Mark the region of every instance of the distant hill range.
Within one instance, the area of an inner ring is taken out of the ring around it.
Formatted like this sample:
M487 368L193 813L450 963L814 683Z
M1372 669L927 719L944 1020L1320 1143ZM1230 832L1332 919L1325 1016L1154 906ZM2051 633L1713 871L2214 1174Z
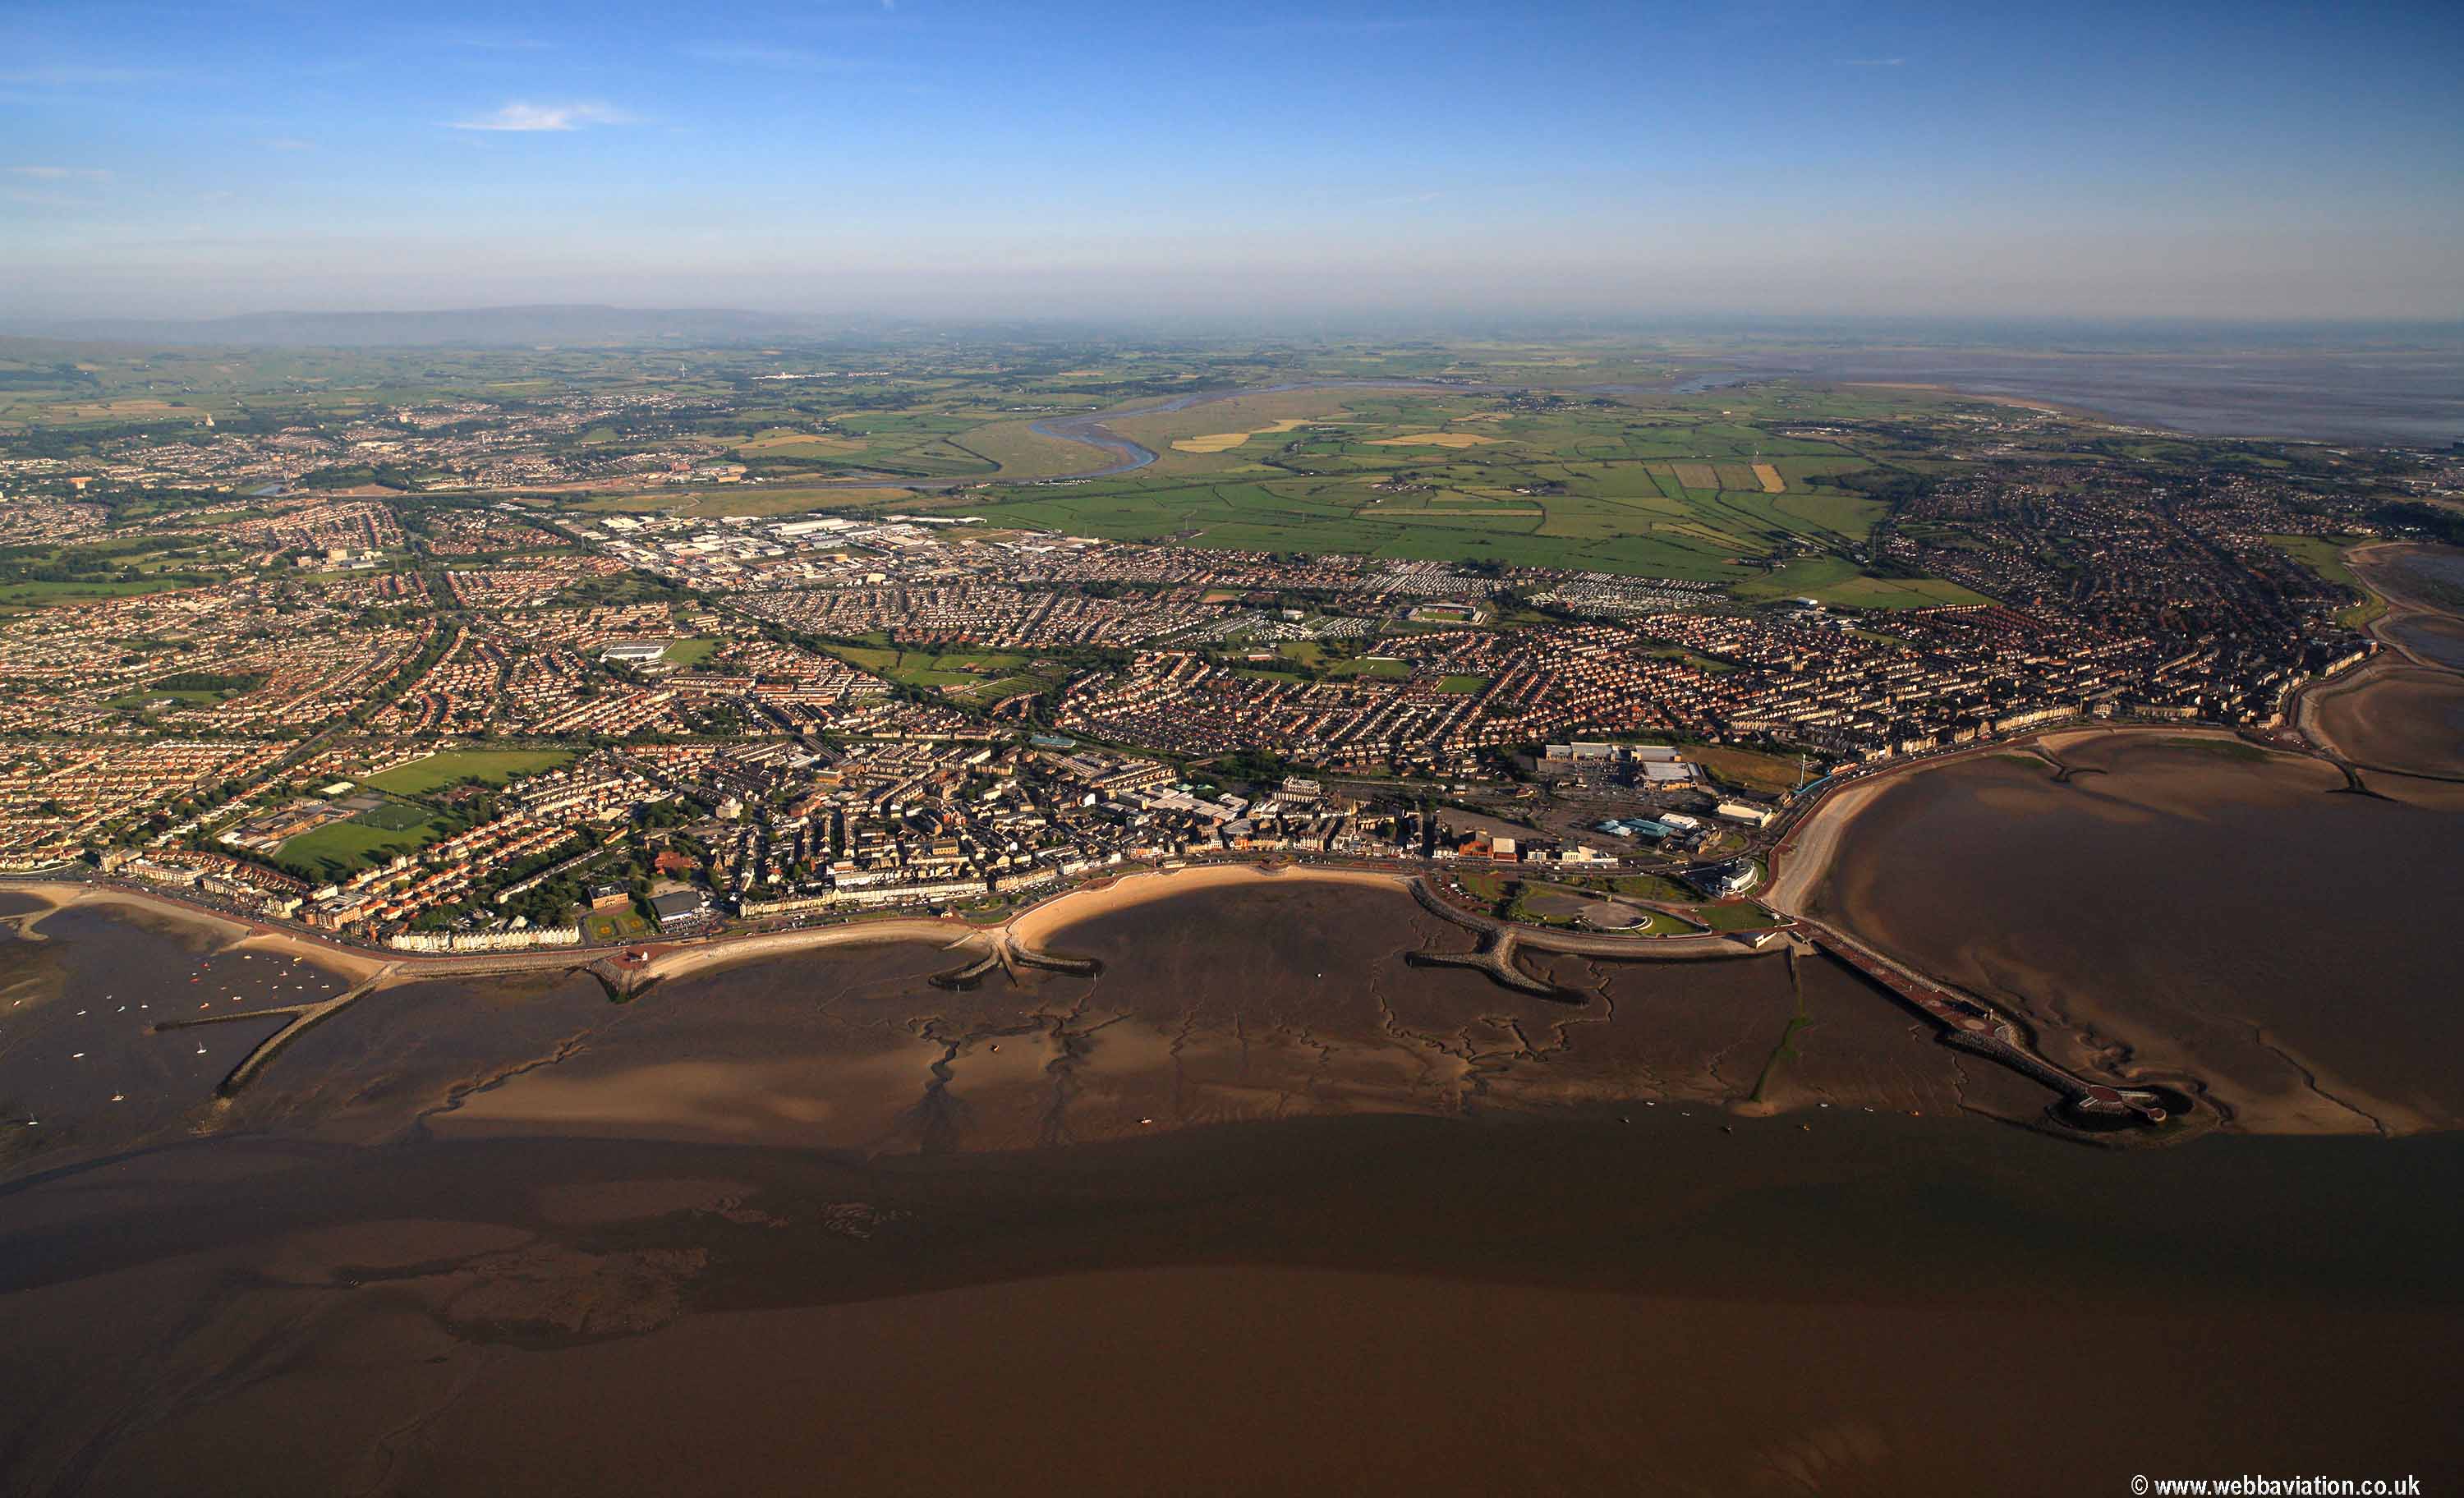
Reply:
M813 331L807 319L727 309L638 309L598 305L532 305L414 312L269 312L209 319L160 319L96 318L0 319L0 332L33 338L143 345L209 345L231 347L590 346L619 347L751 342Z

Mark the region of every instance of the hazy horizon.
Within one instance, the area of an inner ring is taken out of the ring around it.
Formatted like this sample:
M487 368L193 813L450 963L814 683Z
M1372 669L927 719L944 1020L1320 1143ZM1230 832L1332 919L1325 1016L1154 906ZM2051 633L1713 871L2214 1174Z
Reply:
M0 15L0 317L216 317L249 313L595 303L887 318L1412 317L1947 316L2054 319L2449 320L2464 316L2464 184L2453 140L2464 139L2464 21L2451 6L2384 5L2346 18L2216 4L2006 15L1936 6L1261 6L1217 21L1085 0L1027 12L971 0L852 0L833 7L749 7L688 21L645 6L450 5L423 13L251 3L186 15L112 3Z

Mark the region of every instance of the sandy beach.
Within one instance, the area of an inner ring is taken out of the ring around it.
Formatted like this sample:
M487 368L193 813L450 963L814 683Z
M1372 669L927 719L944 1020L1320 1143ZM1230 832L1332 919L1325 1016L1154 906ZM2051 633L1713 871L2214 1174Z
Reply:
M1412 882L1407 874L1313 866L1287 866L1272 869L1247 864L1219 864L1129 873L1102 885L1092 885L1062 893L1013 917L1004 929L1013 940L1039 951L1054 933L1153 901L1205 890L1254 886L1263 881L1301 884L1317 883L1405 892Z
M21 934L39 937L41 921L53 913L75 906L117 908L222 937L229 947L305 958L356 980L371 977L397 959L377 952L327 942L283 929L255 924L182 902L119 887L68 882L14 881L0 882L0 890L43 901L50 909L20 920Z
M1150 901L1202 890L1237 887L1264 880L1408 891L1410 875L1318 867L1223 864L1135 872L1062 892L999 924L975 925L960 919L901 916L674 942L650 942L644 979L671 980L757 959L838 947L913 940L952 948L1006 937L1037 951L1051 933ZM254 924L170 898L122 888L58 881L7 881L0 889L39 900L51 909L17 917L21 933L37 936L43 916L73 904L116 906L222 935L235 947L306 958L361 980L393 966L401 983L478 972L570 969L609 955L613 948L567 948L496 954L396 954L337 943L280 928Z
M913 941L947 949L988 940L997 928L973 928L960 920L919 918L897 918L732 936L695 944L670 946L656 950L642 970L643 978L670 980L758 959L840 947ZM576 966L585 957L605 956L604 951L564 954Z

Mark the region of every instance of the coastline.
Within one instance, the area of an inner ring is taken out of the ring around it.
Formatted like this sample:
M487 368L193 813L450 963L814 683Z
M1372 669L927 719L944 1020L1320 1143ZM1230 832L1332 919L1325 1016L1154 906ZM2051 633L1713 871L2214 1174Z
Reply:
M2250 740L2228 729L2189 724L2057 725L2014 738L1983 741L1956 752L1904 761L1861 776L1823 796L1773 847L1768 858L1772 879L1758 894L1763 904L1782 914L1806 919L1812 895L1836 865L1854 821L1885 790L1910 776L1963 762L1978 754L2039 752L2057 768L2060 752L2074 745L2105 738L2154 735L2167 738L2199 738L2248 744ZM2287 750L2276 750L2290 757L2303 757Z
M1433 872L1265 860L1111 870L997 919L891 915L781 930L725 933L621 946L504 953L418 954L361 950L151 893L55 879L9 883L54 910L88 901L154 914L220 936L224 952L252 947L315 960L351 978L347 993L312 1004L255 1013L292 1013L295 1023L251 1049L217 1090L231 1097L291 1039L346 1006L386 990L435 980L588 976L621 1002L667 980L806 953L913 942L951 956L935 985L965 990L999 968L1016 980L1026 967L1093 975L1101 964L1067 950L1072 930L1177 895L1258 889L1271 880L1368 890L1402 896L1479 936L1469 953L1405 954L1413 965L1475 968L1505 988L1560 1002L1575 997L1514 962L1522 948L1625 961L1758 955L1725 932L1680 939L1584 935L1497 921L1449 903ZM2174 1086L2176 1079L2101 1064L2104 1057L2066 1054L2057 1062L2036 1049L2040 1017L2015 1018L1971 991L1879 951L1852 927L1835 928L1815 911L1863 814L1905 777L1987 755L2030 757L2060 780L2070 773L2061 757L2077 745L2155 738L2261 747L2227 729L2180 724L2068 724L1878 768L1833 786L1783 829L1767 855L1771 873L1758 901L1800 932L1760 953L1793 957L1819 945L1944 1029L1947 1040L2017 1070L2090 1113L2156 1103L2146 1085ZM2269 753L2329 767L2325 757L2278 746ZM31 924L49 911L15 917Z
M1889 872L1927 854L1894 801L1868 833L1862 819L1899 776L1974 756L1928 760L1849 786L1788 840L1769 900L1802 916L1818 935L1835 930L1859 945L1892 940L1899 957L2016 1020L2029 1048L2075 1075L2094 1081L2171 1090L2242 1135L2408 1136L2452 1127L2451 1092L2423 1081L2419 1065L2333 1034L2337 1023L2291 997L2299 987L2269 988L2270 975L2180 959L2145 968L2096 964L2093 936L2048 947L2044 930L2019 926L2027 941L1977 959L1954 935L1991 917L1991 903L1961 899L1962 878L1915 869L1903 881ZM2376 825L2370 805L2395 799L2337 782L2348 767L2329 756L2259 743L2234 734L2167 728L2062 728L1991 746L2011 757L2024 753L2081 776L2130 770L2133 779L2113 791L2133 806L2144 786L2155 808L2208 805L2203 788L2248 781L2247 793L2230 790L2244 823L2321 793L2336 799L2321 814ZM1988 868L1997 857L2030 869L2040 855L2067 875L2076 869L2043 834L2018 829L2006 849L1991 833L1992 817L2046 805L2052 785L2035 791L1981 790L1965 821L1940 821L1942 804L1971 805L1964 791L1945 804L1915 789L1910 809L1938 817L1925 826L1966 828L1939 856L1996 891L2003 885ZM1932 892L1867 908L1867 875ZM2392 956L2383 971L2407 975L2391 992L2420 992L2427 968ZM2194 746L2171 753L2168 739L2247 747L2208 768ZM2313 942L2292 946L2312 972L2334 972L2333 958ZM2282 869L2260 858L2248 872L2249 890L2263 889ZM1847 837L1859 837L1863 860L1845 867L1836 860ZM2090 915L2111 906L2089 893L2065 907ZM1940 928L1928 942L1895 923L1901 918ZM2217 936L2211 931L2183 933L2188 951ZM2218 908L2240 914L2249 896L2239 891ZM2375 927L2371 933L2390 954L2408 951ZM1953 785L2010 785L1991 775ZM1829 878L1844 867L1858 875L1835 887ZM2023 779L2042 782L2044 771L2019 771ZM2145 820L2119 813L2105 822ZM2093 920L2073 930L2105 930Z
M2064 415L2109 423L2115 419L2104 412L2042 400L1981 392L1935 383L1864 380L1844 380L1836 383L1845 387L1880 389L1945 395L1990 404L2028 409L2049 414Z
M2342 763L2356 769L2431 782L2464 780L2464 757L2434 769L2374 763L2348 732L2342 735L2327 722L2330 704L2343 705L2377 687L2402 684L2452 691L2464 673L2449 663L2426 657L2404 638L2403 626L2417 620L2434 621L2452 629L2464 622L2457 610L2411 592L2394 561L2423 545L2412 541L2374 540L2348 549L2343 558L2365 588L2386 604L2385 611L2363 628L2379 648L2369 659L2343 674L2304 684L2294 702L2294 724L2299 734Z
M1312 866L1227 863L1190 866L1176 870L1140 870L1060 892L1013 915L999 928L1013 943L1038 948L1044 938L1067 928L1173 895L1233 886L1251 886L1269 881L1315 882L1381 889L1408 894L1414 875Z
M261 950L321 963L357 981L411 958L411 953L390 958L377 950L323 941L289 929L221 913L159 894L115 886L70 881L11 879L0 882L0 890L43 900L49 909L21 917L21 933L39 936L39 923L53 914L77 906L115 906L224 936L226 948Z
M621 957L635 957L624 975L640 985L770 958L840 947L913 941L946 949L1036 956L1044 938L1079 924L1172 895L1276 880L1375 888L1408 895L1415 876L1361 870L1232 863L1128 872L1054 893L999 922L978 924L955 917L891 915L839 924L604 947L471 954L390 953L336 942L264 922L253 922L154 892L62 880L8 880L0 888L42 901L49 908L15 917L30 935L48 914L77 905L117 906L225 937L228 949L259 949L320 962L372 990L437 979L473 978L543 971L582 972L613 965Z

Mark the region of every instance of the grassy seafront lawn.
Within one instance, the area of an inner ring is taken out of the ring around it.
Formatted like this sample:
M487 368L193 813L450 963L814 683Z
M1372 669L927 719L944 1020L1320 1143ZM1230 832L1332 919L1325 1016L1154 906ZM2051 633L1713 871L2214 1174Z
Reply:
M576 758L570 750L454 750L439 753L368 777L363 783L380 791L406 796L425 796L469 780L500 785L514 778L561 766Z
M584 938L590 942L602 944L641 939L653 934L653 929L649 921L633 911L592 913L582 921Z
M1688 744L1681 752L1683 758L1704 766L1721 780L1752 790L1773 794L1795 787L1805 777L1805 768L1797 758L1721 745Z
M1694 907L1689 914L1711 930L1721 932L1756 929L1772 925L1772 918L1770 913L1752 901L1741 899Z

